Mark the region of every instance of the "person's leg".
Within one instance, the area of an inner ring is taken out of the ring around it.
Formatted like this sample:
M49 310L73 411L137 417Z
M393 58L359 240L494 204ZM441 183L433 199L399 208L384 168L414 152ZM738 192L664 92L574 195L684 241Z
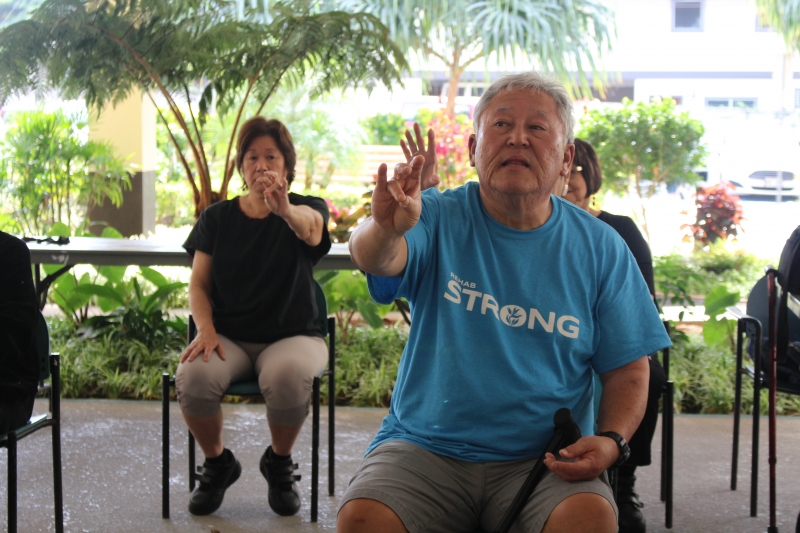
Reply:
M337 521L337 533L372 533L376 532L393 533L409 533L399 516L388 506L376 500L362 498L348 501L339 511Z
M559 533L563 531L594 533L615 533L617 526L617 511L613 499L613 493L605 473L595 480L574 482L567 482L547 470L511 528L511 533ZM494 531L497 527L535 463L535 458L488 464L486 480L486 502L481 519L481 526L484 531Z
M224 449L222 438L223 417L220 407L221 397L231 382L240 380L253 373L253 367L247 354L236 343L219 334L220 339L226 354L226 360L220 359L216 351L211 354L209 361L205 362L199 357L188 363L179 364L176 374L176 390L183 417L206 458L215 458L220 456Z
M252 365L248 356L237 344L220 335L220 340L225 350L226 358L223 362L214 351L208 362L198 358L189 363L180 364L176 373L176 389L181 410L187 425L201 448L205 457L199 479L200 483L191 496L188 510L194 515L207 515L217 510L222 503L226 489L238 479L241 473L241 466L230 450L223 447L222 434L223 416L220 407L220 400L224 392L233 380L241 380L253 374Z
M652 458L651 445L658 421L659 401L667 381L665 371L656 357L650 356L650 375L648 396L645 413L642 421L630 441L631 455L627 461L618 468L617 504L619 509L619 533L646 533L646 522L641 510L643 506L635 489L635 471L637 466L646 466L651 464Z
M382 443L365 457L341 500L337 520L337 531L341 533L374 532L403 533L438 533L473 532L478 529L485 470L483 463L469 463L437 455L408 442L395 440Z
M265 451L260 462L260 469L269 484L268 500L271 508L280 515L293 515L299 510L300 502L294 483L298 477L293 474L296 467L291 457L291 451L308 413L308 407L315 376L324 370L327 360L327 349L323 339L305 336L297 336L281 340L269 345L260 352L255 361L255 369L258 376L259 385L266 402L267 414L272 443Z
M541 533L615 533L617 529L616 517L613 509L609 501L600 495L592 493L579 493L566 498L552 510Z

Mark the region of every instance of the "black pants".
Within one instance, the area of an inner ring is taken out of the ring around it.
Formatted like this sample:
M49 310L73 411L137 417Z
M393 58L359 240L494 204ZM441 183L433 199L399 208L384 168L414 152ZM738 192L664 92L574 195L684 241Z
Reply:
M658 419L659 401L667 381L666 374L663 367L656 357L652 356L649 360L650 370L649 390L645 413L642 421L629 443L631 454L625 465L632 466L645 466L651 464L651 444L655 431Z
M13 429L16 429L26 424L30 419L33 409L36 391L34 388L32 391L28 390L22 391L18 394L4 398L0 398L0 434L4 434Z

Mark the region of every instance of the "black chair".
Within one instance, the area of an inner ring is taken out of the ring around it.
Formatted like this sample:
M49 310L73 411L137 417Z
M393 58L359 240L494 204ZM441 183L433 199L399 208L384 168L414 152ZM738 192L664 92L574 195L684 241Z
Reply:
M312 471L311 494L311 522L316 522L318 513L319 443L320 417L320 385L322 376L328 376L328 445L329 449L328 466L328 493L331 497L334 493L334 427L335 403L335 317L327 317L327 304L322 288L315 282L315 292L319 323L324 335L328 336L328 368L314 379L311 402L312 406ZM162 381L162 518L169 518L169 403L170 389L175 386L175 378L164 372ZM225 391L224 395L245 396L262 396L257 380L233 383ZM189 431L189 492L193 491L198 477L196 470L195 439ZM196 334L194 323L190 317L188 338L190 343Z
M17 441L45 427L52 427L52 443L55 513L55 532L63 533L63 508L60 429L60 388L59 355L50 353L49 333L44 317L39 313L36 334L36 348L39 360L39 391L49 396L49 414L38 415L31 418L26 425L0 435L0 446L8 449L8 533L17 533ZM45 379L52 377L50 384L44 384Z
M800 264L795 257L797 250L790 245L800 240L800 227L789 240L781 256L780 271L768 267L766 275L755 284L749 295L745 313L734 306L726 309L737 318L737 349L735 383L733 441L731 479L731 490L737 490L742 377L747 376L754 384L753 408L750 507L750 516L757 517L757 499L759 448L760 390L773 384L776 392L800 395L800 319L790 311L792 299L788 291L781 291L781 287L794 285L796 291ZM745 345L753 366L745 366L743 360ZM770 420L770 450L774 451L773 433L774 421ZM774 371L770 372L772 362L770 345L775 346ZM774 399L770 393L770 412L774 412ZM774 489L771 481L771 500L774 499ZM770 381L774 372L775 380Z
M674 438L674 382L669 379L670 371L670 347L666 347L661 352L662 358L661 362L666 376L666 382L662 392L662 442L660 500L665 503L665 527L671 530L673 523L673 506ZM668 334L670 330L669 321L663 321Z

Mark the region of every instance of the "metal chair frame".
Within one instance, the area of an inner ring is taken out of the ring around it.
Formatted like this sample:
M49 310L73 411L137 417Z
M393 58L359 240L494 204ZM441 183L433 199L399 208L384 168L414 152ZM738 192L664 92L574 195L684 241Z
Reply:
M18 441L46 427L52 427L52 443L55 511L55 533L63 533L63 502L61 456L60 421L60 361L59 354L50 352L49 333L43 315L39 313L36 334L36 347L40 365L39 374L40 385L38 390L47 394L49 398L49 414L38 415L31 418L27 424L0 435L0 446L8 449L8 533L17 533L17 510L17 469L18 465L17 448ZM49 377L53 378L48 386L42 382Z

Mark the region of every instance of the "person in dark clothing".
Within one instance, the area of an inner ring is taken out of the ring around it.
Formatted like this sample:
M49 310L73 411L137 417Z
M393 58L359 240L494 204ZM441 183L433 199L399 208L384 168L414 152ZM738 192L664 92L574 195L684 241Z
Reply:
M556 183L553 192L588 212L609 225L621 236L629 248L650 291L651 295L655 294L652 258L649 246L633 220L629 217L611 214L591 207L591 197L601 188L602 176L599 160L592 146L587 142L577 138L573 141L575 145L575 155L570 175ZM619 510L619 533L645 533L646 523L640 509L643 505L634 489L636 467L651 464L651 443L657 423L659 398L666 382L666 374L658 359L651 356L649 360L650 368L649 394L644 418L629 443L631 454L628 460L619 467L617 502Z
M269 484L268 504L279 515L294 515L300 508L291 450L307 415L313 379L327 365L327 349L317 319L313 266L331 249L327 226L329 214L326 203L320 198L288 193L293 178L296 155L289 130L279 121L256 116L244 123L238 135L236 165L243 177L247 193L234 199L217 202L204 210L183 246L193 258L189 290L189 303L198 334L182 354L176 374L176 391L183 416L205 456L200 484L191 497L188 511L201 516L218 510L226 489L241 475L241 465L223 444L221 396L232 382L257 379L265 401L271 442L261 458L260 469Z
M37 390L38 368L38 357L36 352L35 335L39 311L33 282L29 250L23 241L4 232L0 232L0 298L0 435L23 425L29 420L33 409L34 399Z

